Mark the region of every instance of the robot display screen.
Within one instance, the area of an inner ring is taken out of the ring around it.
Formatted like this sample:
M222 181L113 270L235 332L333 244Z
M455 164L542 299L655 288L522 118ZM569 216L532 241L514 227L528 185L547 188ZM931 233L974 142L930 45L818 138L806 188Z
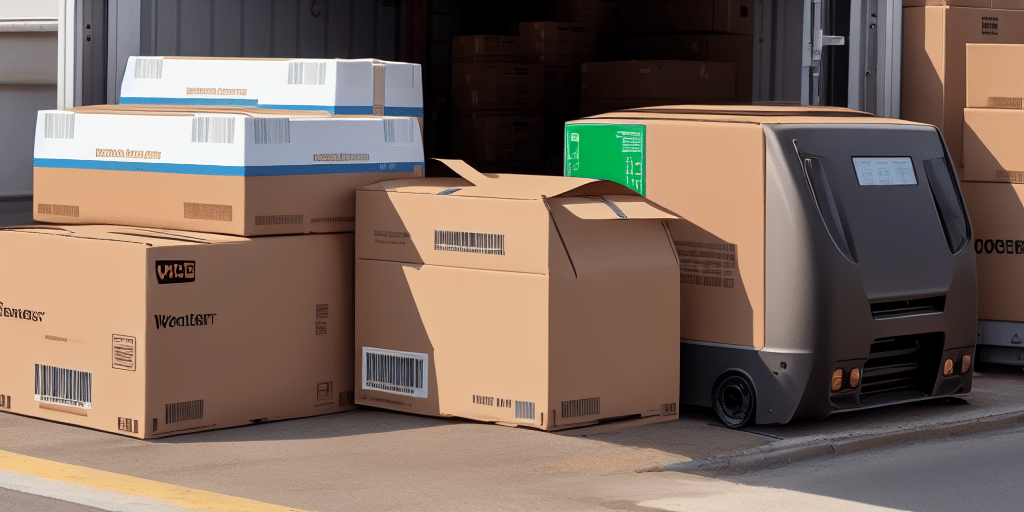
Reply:
M916 185L917 181L912 161L910 157L853 157L854 168L860 185Z

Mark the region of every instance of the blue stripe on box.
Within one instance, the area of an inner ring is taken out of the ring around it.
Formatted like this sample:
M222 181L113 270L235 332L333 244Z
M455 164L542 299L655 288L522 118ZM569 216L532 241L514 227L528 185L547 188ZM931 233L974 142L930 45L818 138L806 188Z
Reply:
M392 107L384 106L384 116L423 117L423 108L419 107Z
M66 168L186 174L224 176L275 176L345 174L387 172L414 172L416 166L422 166L423 162L352 163L335 163L288 165L246 166L229 166L194 164L183 164L152 162L137 162L36 158L34 162L34 167L49 168Z

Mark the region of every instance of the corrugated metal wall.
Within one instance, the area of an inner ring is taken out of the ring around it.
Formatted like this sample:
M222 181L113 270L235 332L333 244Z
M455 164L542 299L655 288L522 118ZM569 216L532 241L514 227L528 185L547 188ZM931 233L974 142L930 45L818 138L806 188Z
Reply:
M140 44L141 55L186 56L311 58L376 58L388 60L407 60L405 20L409 0L141 0Z

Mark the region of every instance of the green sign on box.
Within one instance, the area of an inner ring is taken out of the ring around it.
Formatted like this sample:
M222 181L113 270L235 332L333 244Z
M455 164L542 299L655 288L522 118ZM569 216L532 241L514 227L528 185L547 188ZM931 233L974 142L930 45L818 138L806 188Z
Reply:
M583 177L609 180L622 184L642 195L646 194L646 125L586 124L567 124L565 128L564 175L570 177Z

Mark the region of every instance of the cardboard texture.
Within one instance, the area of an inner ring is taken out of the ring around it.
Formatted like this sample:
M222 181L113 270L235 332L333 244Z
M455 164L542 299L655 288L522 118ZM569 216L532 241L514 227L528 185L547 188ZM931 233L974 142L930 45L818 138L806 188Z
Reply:
M390 181L365 187L358 192L357 261L357 403L417 414L451 416L552 430L588 425L605 418L650 417L663 421L677 419L679 372L678 326L674 315L678 307L677 262L662 220L673 217L619 184L596 180L539 176L481 174L461 162L447 162L462 178Z
M1022 144L1024 129L1024 110L982 109L964 109L964 168L962 172L963 180L979 182L1001 182L1024 183L1024 148Z
M455 115L453 119L453 151L462 158L480 162L539 161L543 159L544 125L542 116L488 115Z
M500 110L531 111L541 111L544 107L544 66L540 64L508 63L453 63L452 68L452 105L454 111L496 111Z
M954 164L960 170L964 165L962 153L963 139L963 110L966 105L967 45L971 43L1024 43L1024 11L941 6L903 8L903 34L901 88L901 118L934 125L941 130Z
M354 193L357 187L384 179L423 176L423 142L415 118L333 117L322 111L275 111L226 107L194 107L127 105L108 105L38 113L34 157L34 217L36 221L79 224L105 223L251 236L256 235L353 231Z
M751 112L751 106L680 105L611 113L569 122L566 126L565 174L606 178L623 184L685 220L668 221L680 260L680 336L685 339L763 348L765 331L765 149L763 125L774 123L907 123L844 109L829 107L759 107L764 110ZM711 169L729 169L728 180L719 172L707 172ZM731 264L713 275L704 271L719 269L724 261ZM589 140L609 140L608 144L585 144ZM678 141L687 141L687 151L681 151Z
M457 36L452 38L452 61L461 61L473 59L478 62L486 61L499 62L519 62L521 58L519 37L515 36L481 35L472 35L468 36Z
M973 243L976 255L978 282L978 316L980 320L1024 322L1024 246L1024 184L962 182L961 187L968 208L975 239Z
M373 115L423 117L423 96L420 64L364 59L271 59L192 57L150 57L130 56L122 83L119 104L170 104L196 106L218 105L251 108L265 108L291 110L322 110L341 115Z
M735 65L731 63L711 62L652 60L648 61L594 62L584 64L582 68L582 97L587 98L652 98L678 100L733 100L735 96Z
M353 408L353 234L245 238L175 231L95 226L32 226L0 230L0 282L2 292L0 388L8 412L146 439L276 420L333 413Z
M1024 108L1024 44L967 44L967 108L1001 108L1020 109Z

